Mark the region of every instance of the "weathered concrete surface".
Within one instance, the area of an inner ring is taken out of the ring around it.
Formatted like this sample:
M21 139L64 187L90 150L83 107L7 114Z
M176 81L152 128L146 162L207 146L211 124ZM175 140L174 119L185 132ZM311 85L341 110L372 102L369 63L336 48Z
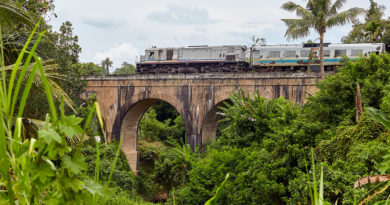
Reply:
M298 103L304 103L307 96L315 93L315 83L319 76L315 74L297 73L205 73L201 74L176 74L140 75L118 76L96 76L87 78L87 91L85 96L95 92L102 111L109 137L118 140L120 136L124 137L122 144L122 149L126 155L133 172L137 172L138 168L137 137L138 124L144 113L150 106L159 100L166 101L176 108L181 115L185 123L187 139L192 148L206 141L208 138L215 139L218 118L216 105L228 99L228 96L239 89L252 93L257 90L262 96L270 99L282 97Z

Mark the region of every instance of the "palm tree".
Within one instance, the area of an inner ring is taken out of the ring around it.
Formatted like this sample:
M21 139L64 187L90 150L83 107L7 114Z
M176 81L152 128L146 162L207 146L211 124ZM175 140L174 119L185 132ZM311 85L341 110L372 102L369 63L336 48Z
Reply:
M111 58L106 57L106 59L101 62L101 67L102 65L105 74L109 74L109 68L111 68L113 64L113 62L109 59Z
M324 42L324 35L327 29L335 26L342 25L352 21L360 14L364 13L365 10L360 8L353 8L339 13L339 10L347 0L337 0L332 4L331 0L308 0L306 7L303 7L295 3L290 1L282 5L281 8L288 11L293 12L295 11L297 16L301 18L297 19L282 19L285 23L287 27L285 35L288 39L296 39L308 36L310 32L310 28L314 28L316 32L320 35L320 58L321 78L324 79L325 77L324 66L324 56L323 52Z
M0 25L15 26L19 24L26 24L30 25L30 26L35 24L33 20L32 16L25 11L14 3L9 1L4 1L6 2L0 2Z

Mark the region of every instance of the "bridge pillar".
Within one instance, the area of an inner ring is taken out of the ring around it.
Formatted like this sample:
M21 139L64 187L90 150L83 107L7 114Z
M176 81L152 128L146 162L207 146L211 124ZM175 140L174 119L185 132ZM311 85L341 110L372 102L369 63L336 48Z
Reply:
M201 144L201 134L192 134L188 136L187 135L188 144L189 142L192 151L195 151L197 146L199 147Z

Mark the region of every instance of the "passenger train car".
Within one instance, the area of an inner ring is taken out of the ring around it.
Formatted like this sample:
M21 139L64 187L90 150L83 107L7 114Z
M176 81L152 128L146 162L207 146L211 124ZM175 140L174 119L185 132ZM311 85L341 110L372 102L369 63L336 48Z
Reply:
M239 45L219 46L211 46L203 45L201 46L193 46L174 48L159 48L153 47L145 50L145 55L140 57L140 61L137 65L137 73L187 73L210 72L244 72L248 67L246 60L246 53L247 47Z
M314 71L319 71L320 57L319 59L320 53L319 44L301 44L297 45L273 45L257 46L252 49L253 68L257 71L277 71L300 70L306 70L309 66ZM357 59L361 56L367 56L373 53L383 53L385 50L385 44L379 43L351 44L332 44L326 43L324 46L324 60L325 70L333 70L340 64L344 57L347 57L353 60Z
M238 45L218 46L193 46L174 48L161 48L153 47L145 50L145 55L140 57L140 61L137 65L137 73L194 73L217 72L239 72L256 71L261 72L284 71L304 71L309 68L314 72L319 71L320 67L319 52L319 44L300 44L296 45L268 45L254 46L249 49L245 46ZM379 43L351 44L334 44L326 43L324 46L324 63L326 71L335 70L340 64L345 56L353 60L363 56L367 56L373 53L384 53L386 48L385 44ZM245 54L249 52L249 57Z

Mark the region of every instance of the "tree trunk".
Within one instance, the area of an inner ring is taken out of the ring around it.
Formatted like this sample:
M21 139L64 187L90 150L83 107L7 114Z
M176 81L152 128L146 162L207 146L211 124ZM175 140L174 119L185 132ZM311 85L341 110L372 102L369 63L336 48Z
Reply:
M363 112L363 110L361 98L360 86L357 82L356 93L356 104L355 102L356 106L356 123L360 122L359 121L360 116Z
M325 79L324 61L324 55L323 51L324 45L324 32L322 32L324 31L320 32L320 64L321 78L322 80Z

